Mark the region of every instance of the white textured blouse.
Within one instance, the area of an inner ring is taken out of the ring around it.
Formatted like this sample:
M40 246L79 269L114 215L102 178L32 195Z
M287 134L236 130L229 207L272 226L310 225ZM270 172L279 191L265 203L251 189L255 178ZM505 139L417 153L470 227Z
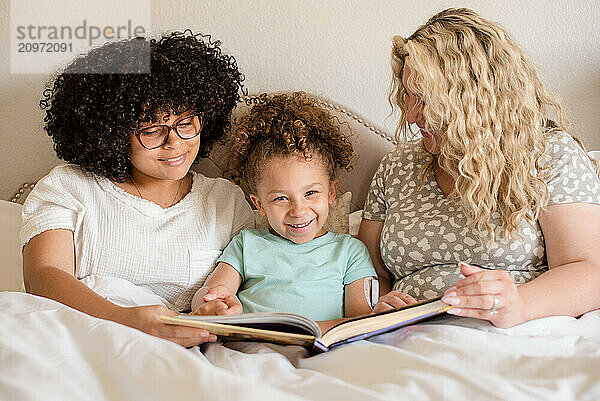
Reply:
M164 209L154 203L129 194L106 178L84 171L73 165L63 165L55 168L36 185L23 206L23 223L20 242L24 245L33 237L50 229L68 229L74 232L75 258L75 275L79 280L92 275L115 277L126 280L159 295L171 309L178 311L189 310L192 296L213 269L216 260L230 240L243 228L253 227L253 213L245 198L242 190L229 181L221 178L209 178L192 171L193 181L190 192L175 205Z

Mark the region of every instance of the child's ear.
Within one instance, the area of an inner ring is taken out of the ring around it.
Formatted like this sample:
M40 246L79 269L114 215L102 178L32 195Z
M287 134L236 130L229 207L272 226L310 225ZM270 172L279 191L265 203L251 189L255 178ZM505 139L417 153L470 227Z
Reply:
M265 216L266 214L262 205L262 203L259 199L255 194L250 194L250 198L252 202L262 216Z
M336 197L338 184L338 180L336 179L330 182L329 192L328 197L328 202L330 206L334 201Z

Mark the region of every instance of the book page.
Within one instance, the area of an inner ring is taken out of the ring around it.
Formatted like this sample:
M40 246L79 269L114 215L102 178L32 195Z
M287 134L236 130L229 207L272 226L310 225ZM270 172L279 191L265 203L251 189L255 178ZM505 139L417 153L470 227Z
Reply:
M369 315L339 324L328 331L320 340L325 346L330 346L341 341L365 334L382 332L413 323L418 320L422 320L426 318L444 313L452 307L443 303L439 300L432 300L412 305L392 311L373 315Z
M180 325L203 328L218 336L222 339L232 341L265 341L287 345L300 345L311 349L315 341L315 336L303 334L281 332L234 325L189 319L179 317L161 316L161 320L167 324Z
M297 314L285 312L258 312L254 313L247 313L238 315L218 316L209 316L180 314L177 318L193 321L219 323L261 329L283 332L311 335L315 337L321 337L321 332L319 326L312 320L304 316Z

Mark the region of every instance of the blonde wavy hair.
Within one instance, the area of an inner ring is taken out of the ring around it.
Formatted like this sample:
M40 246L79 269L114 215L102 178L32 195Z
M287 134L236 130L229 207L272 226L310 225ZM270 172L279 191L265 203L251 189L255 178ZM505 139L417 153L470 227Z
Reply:
M505 239L518 235L518 226L524 220L534 225L540 212L547 204L549 196L545 181L552 166L542 165L542 159L547 151L548 136L559 130L566 131L570 124L559 102L545 90L535 69L503 28L482 18L470 9L446 9L431 18L406 40L397 35L393 39L392 62L393 76L389 99L393 110L401 112L396 134L399 143L414 136L407 124L404 97L406 90L401 83L405 65L411 70L407 86L420 100L428 131L440 138L440 154L431 158L420 173L421 183L438 166L450 174L455 184L450 196L459 204L469 220L469 225L483 234L489 233L488 247L497 239L489 222L493 214L498 213ZM556 122L547 119L547 108L554 109Z

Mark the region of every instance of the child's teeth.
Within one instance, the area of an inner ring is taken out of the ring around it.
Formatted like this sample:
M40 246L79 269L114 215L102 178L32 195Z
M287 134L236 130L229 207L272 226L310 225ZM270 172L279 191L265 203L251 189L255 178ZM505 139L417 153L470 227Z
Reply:
M307 225L311 223L309 222L306 223L297 225L290 224L291 226L295 228L299 228L307 226Z

